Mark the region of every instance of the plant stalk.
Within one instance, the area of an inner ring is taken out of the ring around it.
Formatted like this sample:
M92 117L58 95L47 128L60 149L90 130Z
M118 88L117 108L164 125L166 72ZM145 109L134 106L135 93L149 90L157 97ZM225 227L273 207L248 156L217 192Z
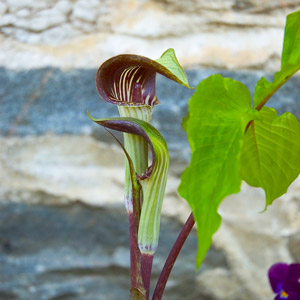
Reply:
M138 232L141 210L141 200L142 194L140 185L138 183L138 189L131 180L129 166L126 162L125 172L126 172L125 179L125 204L128 214L129 222L130 244L130 252L131 274L131 287L133 287L145 294L147 293L144 283L142 272L142 256L138 246ZM141 160L145 160L148 156L143 145L144 141L139 137L126 134L124 145L129 155L132 159L135 169L140 169L140 166L146 164L141 162ZM136 147L132 148L133 143Z
M163 268L159 278L153 294L152 300L161 300L167 282L172 269L179 254L182 248L182 247L191 231L195 223L195 221L192 213L191 213L183 227L178 237L171 250Z
M140 212L140 201L139 197L133 197L133 211L128 213L129 222L130 244L130 254L131 276L131 286L139 290L144 293L146 293L141 272L141 254L138 245L138 231Z
M148 298L149 294L150 280L153 256L151 260L144 258L139 249L138 242L138 231L141 211L142 199L142 192L140 184L138 189L134 187L131 178L130 170L128 162L125 163L125 205L129 218L130 240L130 250L131 272L131 287L137 290ZM144 138L135 135L124 133L124 146L132 161L135 170L137 174L143 173L146 169L148 165L148 145ZM119 112L121 117L131 117L141 119L147 122L150 122L152 112L152 108L148 107L123 107L119 106ZM131 300L137 300L135 298L131 292Z
M153 259L154 255L152 254L144 254L143 252L141 262L141 267L142 275L144 286L146 290L146 297L149 298L150 284L151 275Z

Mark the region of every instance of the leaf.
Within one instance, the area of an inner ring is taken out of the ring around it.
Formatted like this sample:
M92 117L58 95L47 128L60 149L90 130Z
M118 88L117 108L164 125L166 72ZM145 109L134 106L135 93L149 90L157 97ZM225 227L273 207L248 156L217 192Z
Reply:
M118 55L109 59L102 64L98 70L96 76L96 88L101 97L106 101L119 105L129 106L132 105L139 106L144 105L153 106L160 103L156 96L155 83L156 73L159 73L168 78L178 83L190 88L185 74L178 62L173 49L169 49L156 61L143 56L127 54Z
M252 122L244 137L241 159L241 176L250 186L261 187L265 190L266 196L266 205L271 204L273 200L285 193L288 187L296 178L300 172L300 125L295 116L287 112L278 117L275 109L264 107L259 113L259 119Z
M187 77L183 69L179 63L175 54L175 53L174 49L170 48L163 53L160 58L155 60L157 62L163 66L167 69L178 78L180 84L181 84L189 88L191 88L189 85Z
M201 82L198 86L195 93L191 98L189 102L189 112L184 121L183 125L186 131L192 154L190 164L187 169L183 172L179 189L179 194L186 199L192 209L197 224L198 244L198 249L196 261L197 268L199 267L211 243L212 236L216 231L220 224L220 217L217 212L218 207L222 199L230 194L239 192L241 182L239 166L239 158L241 147L241 143L245 127L249 121L255 118L257 112L251 108L251 98L248 89L241 83L228 78L224 78L220 75L213 75Z
M284 39L281 61L281 70L275 74L274 79L272 83L268 81L263 77L258 81L255 91L254 96L254 107L260 110L276 91L296 73L300 68L300 10L295 12L288 15L286 23Z
M100 125L111 129L143 137L148 143L152 153L152 162L148 168L141 174L137 174L137 178L140 182L143 192L143 200L138 235L138 240L140 251L143 253L154 253L157 248L159 236L160 220L161 209L165 190L169 165L169 157L165 140L159 132L150 124L141 120L127 117L122 118L98 119L90 118Z

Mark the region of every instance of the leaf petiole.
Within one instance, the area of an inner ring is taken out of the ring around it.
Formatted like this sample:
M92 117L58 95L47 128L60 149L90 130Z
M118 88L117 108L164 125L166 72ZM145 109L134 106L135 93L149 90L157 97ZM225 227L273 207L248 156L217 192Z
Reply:
M159 300L161 299L167 282L170 274L177 258L185 242L193 227L195 223L194 216L193 218L193 213L191 213L183 227L174 244L170 252L162 270L156 286L153 295L152 300Z

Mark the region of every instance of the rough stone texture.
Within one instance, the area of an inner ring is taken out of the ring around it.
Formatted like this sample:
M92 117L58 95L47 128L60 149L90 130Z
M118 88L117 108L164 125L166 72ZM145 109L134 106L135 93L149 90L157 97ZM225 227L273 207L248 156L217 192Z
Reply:
M199 65L203 66L230 69L254 69L275 70L279 68L285 15L300 8L299 0L245 1L236 1L232 0L220 1L192 0L187 1L169 0L162 1L152 0L141 1L97 0L90 1L76 0L56 0L33 1L4 0L0 5L0 65L12 68L37 68L51 65L63 68L84 67L96 67L107 58L120 53L136 53L157 59L165 49L171 47L175 48L180 61L185 66Z
M292 256L293 260L293 261L300 262L300 253L299 249L300 241L300 233L298 232L297 232L294 234L289 236L288 241L288 246Z
M23 140L13 138L9 139L1 139L2 150L6 153L1 161L1 189L4 194L2 198L7 199L12 199L11 192L18 194L21 202L33 202L42 200L44 194L53 194L57 198L50 198L50 200L55 200L59 203L72 200L82 200L88 203L99 205L118 204L122 203L122 194L124 177L123 172L123 159L121 151L117 149L113 153L114 145L98 144L89 137L83 136L79 138L75 136L58 136L50 135L37 138L33 137L29 137ZM40 197L32 197L32 193L40 191ZM14 176L14 180L10 179Z
M7 300L17 299L22 300L96 300L113 300L128 299L130 281L127 218L123 209L118 208L110 209L88 207L79 203L64 206L30 205L11 203L0 204L0 300ZM179 300L187 293L189 288L193 288L193 294L184 299L206 299L206 293L197 288L195 283L194 252L197 243L194 231L189 238L181 254L179 261L170 281L178 287L174 290L171 285L167 287L165 299ZM161 232L160 246L153 267L153 282L157 279L163 261L180 228L180 224L173 219L164 219ZM219 265L227 269L226 260L221 251L212 248L204 264L204 269L210 270Z
M123 173L123 156L120 149L99 142L88 136L56 136L51 134L39 137L8 137L0 139L0 204L0 242L2 251L0 255L1 277L0 291L12 299L27 299L35 293L39 299L51 299L59 296L67 300L70 293L74 299L92 299L99 291L111 299L120 299L118 295L127 292L128 260L126 246L127 237L123 203L122 183ZM193 235L184 255L180 257L170 282L166 299L212 299L217 300L230 299L269 299L271 295L266 273L270 265L278 261L292 261L300 256L298 242L300 223L299 217L300 201L300 179L293 183L287 194L279 199L263 214L258 213L264 208L264 196L261 190L243 185L241 194L226 198L219 209L223 220L220 229L214 237L213 247L197 276L194 267L194 260L196 249L196 241ZM172 164L163 209L162 235L160 239L159 252L154 269L154 277L156 278L165 256L180 227L172 223L170 217L184 222L190 211L187 204L175 193L180 179L176 175L178 166ZM77 202L83 202L94 207L83 206Z
M51 68L35 70L14 71L0 68L0 99L1 103L0 118L0 134L6 136L35 134L43 134L49 132L57 134L90 134L103 141L112 141L104 130L90 120L87 115L87 109L95 117L109 117L118 116L117 108L101 100L96 91L94 81L96 70L83 69L67 71ZM172 82L162 76L158 76L157 85L157 94L162 103L155 108L152 122L155 127L163 133L170 149L172 158L180 157L187 161L189 157L189 149L185 135L181 127L182 118L187 112L187 102L193 91ZM273 96L268 105L275 107L280 114L286 111L293 112L300 120L300 108L298 104L298 96L300 92L299 77L295 76ZM271 81L271 76L265 73L253 71L244 72L218 71L221 75L241 81L253 92L257 81L264 75ZM187 75L192 86L196 86L200 81L217 71L212 70L195 70L187 70Z

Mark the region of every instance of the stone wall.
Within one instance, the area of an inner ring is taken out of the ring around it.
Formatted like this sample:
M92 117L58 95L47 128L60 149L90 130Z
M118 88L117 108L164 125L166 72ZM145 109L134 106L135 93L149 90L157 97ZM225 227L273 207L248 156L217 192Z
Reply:
M216 72L241 81L253 91L258 79L279 68L285 15L300 8L299 1L259 0L238 1L234 0L199 1L157 0L102 1L62 0L1 0L0 5L0 300L49 300L60 299L64 300L127 299L129 281L128 238L126 234L127 222L123 204L123 154L106 133L90 121L86 113L87 108L94 117L117 116L116 108L102 101L95 90L94 78L98 65L109 57L121 53L136 53L157 59L168 47L173 47L186 70L191 85L195 86L203 79ZM275 202L265 213L259 213L264 207L264 195L262 191L242 184L242 193L226 198L219 209L223 221L201 270L195 271L196 235L192 233L174 269L164 299L211 300L263 300L273 298L266 274L270 265L278 261L300 261L299 242L300 179L297 179L286 194ZM159 249L154 262L153 285L156 280L168 251L190 210L186 202L177 195L180 174L189 161L189 147L180 123L187 110L187 101L193 92L158 75L157 92L162 104L155 108L153 123L166 137L171 157L171 165L164 206ZM293 112L300 120L300 78L295 75L269 103L281 113L287 110Z
M100 0L45 0L41 1L25 0L2 0L0 4L0 65L16 68L31 68L51 65L63 68L86 67L96 67L107 58L120 53L135 53L154 58L159 57L164 50L171 47L175 49L182 64L187 67L198 65L208 67L232 69L245 68L272 70L278 68L286 13L300 9L299 0L266 0L262 1L250 0L239 1L235 0L214 1L196 0L183 1L169 0L160 1L156 0Z

